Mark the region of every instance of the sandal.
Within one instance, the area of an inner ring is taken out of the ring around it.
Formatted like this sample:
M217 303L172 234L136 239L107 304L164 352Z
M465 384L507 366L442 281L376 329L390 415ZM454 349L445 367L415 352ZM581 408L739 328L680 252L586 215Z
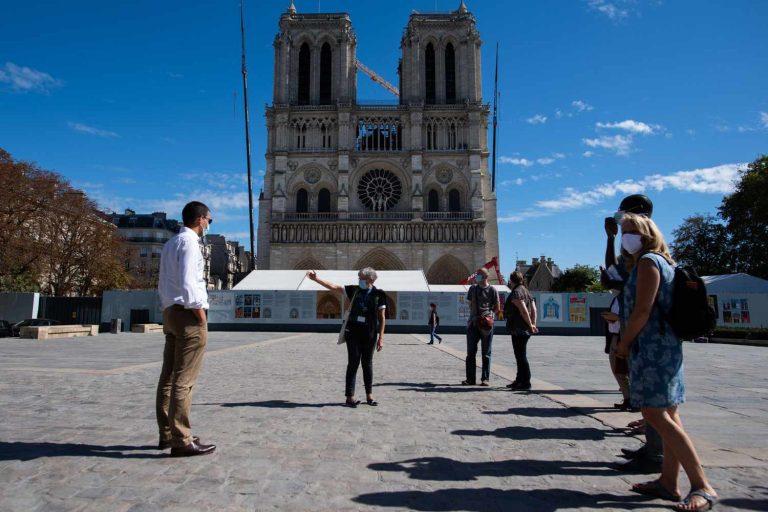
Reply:
M344 405L347 407L354 408L355 408L360 404L360 400L347 400Z
M659 480L654 480L652 481L635 484L631 487L631 490L636 493L661 499L671 501L680 501L681 495L678 493L670 491L663 486Z
M378 402L376 400L372 399L367 399L367 404L370 406L378 406Z
M701 512L711 510L718 501L718 497L708 493L702 489L692 491L679 503L672 508L679 512ZM692 502L693 498L697 496L704 499L705 503L697 507L693 507Z

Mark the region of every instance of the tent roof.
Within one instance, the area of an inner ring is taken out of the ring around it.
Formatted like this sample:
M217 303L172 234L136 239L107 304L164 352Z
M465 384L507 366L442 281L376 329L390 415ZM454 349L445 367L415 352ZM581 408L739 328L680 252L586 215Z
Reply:
M326 290L322 286L306 277L306 270L254 270L234 287L235 290L292 290L297 291L308 290ZM429 291L429 286L422 271L377 271L378 278L376 282L376 286L386 291ZM324 280L344 285L357 284L358 280L358 270L317 270L318 276Z
M761 279L757 277L742 273L732 274L710 276L702 276L702 279L705 283L708 293L768 293L768 280Z

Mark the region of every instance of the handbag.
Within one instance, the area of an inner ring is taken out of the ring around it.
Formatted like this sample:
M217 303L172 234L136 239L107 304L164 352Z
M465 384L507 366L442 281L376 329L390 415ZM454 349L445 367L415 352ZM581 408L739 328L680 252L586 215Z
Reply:
M357 289L349 303L349 308L344 312L343 316L343 320L340 331L338 336L337 343L339 345L345 343L346 341L345 335L350 314L352 305L355 299L357 294Z
M493 330L494 324L494 320L492 316L480 316L477 321L477 325L479 329L485 331L489 331Z

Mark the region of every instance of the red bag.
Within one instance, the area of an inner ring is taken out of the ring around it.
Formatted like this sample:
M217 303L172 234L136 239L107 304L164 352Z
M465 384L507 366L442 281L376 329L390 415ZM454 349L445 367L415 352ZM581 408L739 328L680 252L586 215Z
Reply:
M477 321L478 329L485 331L489 331L493 330L494 324L494 320L492 316L480 316Z

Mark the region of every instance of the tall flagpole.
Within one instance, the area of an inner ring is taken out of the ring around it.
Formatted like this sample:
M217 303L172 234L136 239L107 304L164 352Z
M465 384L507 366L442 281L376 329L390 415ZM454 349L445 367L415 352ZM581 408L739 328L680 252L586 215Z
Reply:
M498 64L499 46L497 41L496 50L495 75L494 88L493 124L493 129L492 142L493 146L492 153L492 177L491 190L495 192L496 160L496 150L497 128L497 102L498 94L497 90L498 84Z
M240 20L242 52L242 65L243 87L244 109L247 167L249 211L250 243L250 249L251 257L249 263L251 271L255 269L255 255L254 241L253 197L252 188L251 154L250 149L249 120L247 85L247 72L245 46L244 21L244 10L243 6L244 0L240 1Z

